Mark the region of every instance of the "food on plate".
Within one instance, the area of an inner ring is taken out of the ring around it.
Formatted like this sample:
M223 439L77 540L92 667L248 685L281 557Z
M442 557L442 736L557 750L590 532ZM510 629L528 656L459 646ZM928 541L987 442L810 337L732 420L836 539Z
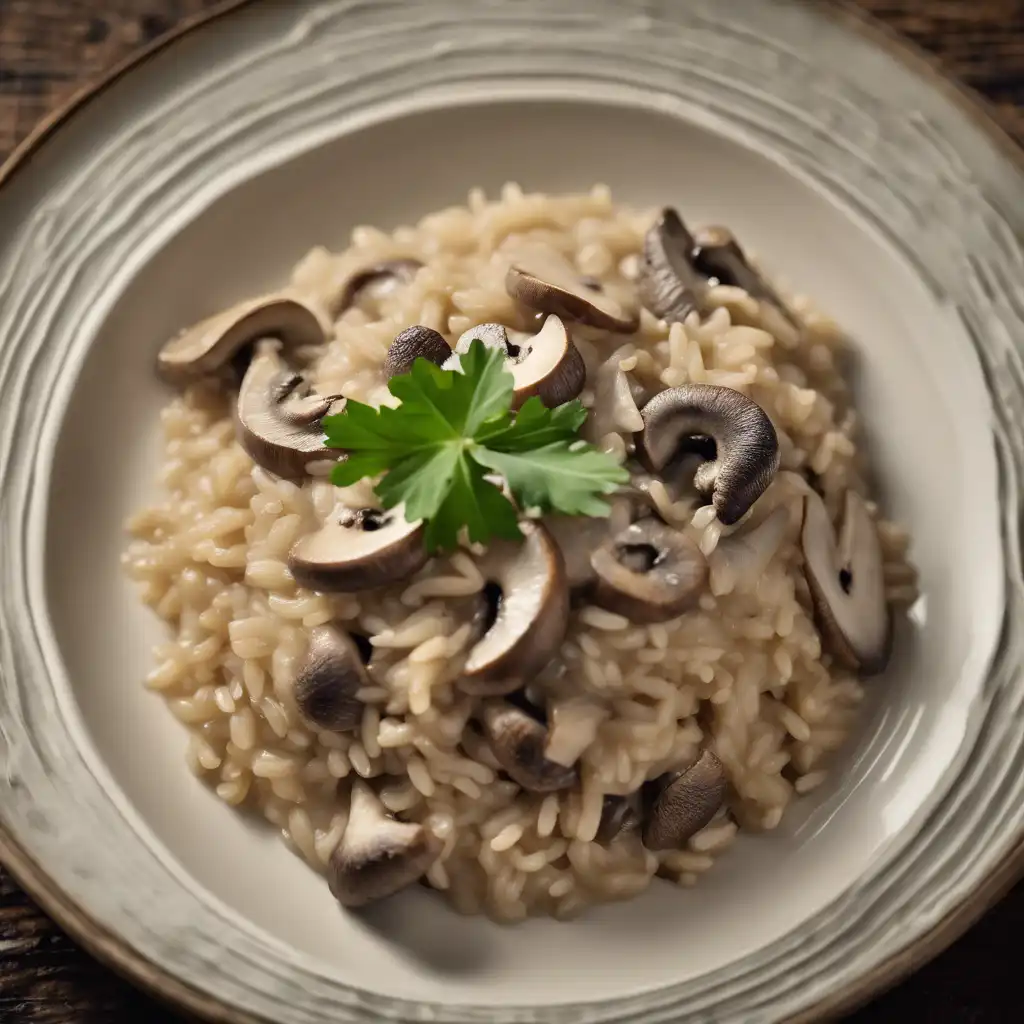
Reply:
M793 800L820 784L856 718L864 678L886 668L896 614L917 596L906 533L881 517L871 495L852 396L843 376L846 342L833 322L773 280L726 227L688 225L677 211L617 207L604 187L576 196L529 195L508 185L496 201L479 194L390 234L360 226L343 254L313 249L280 292L218 312L163 345L156 369L177 391L164 409L163 497L133 517L125 566L171 631L148 681L190 731L187 761L227 804L259 812L321 873L341 905L358 908L424 881L462 911L514 922L536 913L570 918L592 904L637 896L656 876L691 886L742 831L770 832Z

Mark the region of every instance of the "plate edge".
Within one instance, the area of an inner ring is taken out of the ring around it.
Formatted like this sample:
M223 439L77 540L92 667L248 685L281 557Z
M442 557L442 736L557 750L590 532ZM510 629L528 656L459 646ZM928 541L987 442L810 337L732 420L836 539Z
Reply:
M125 979L171 1006L191 1012L214 1024L273 1024L267 1019L229 1005L193 987L157 965L96 921L56 884L0 821L0 863L53 920L91 955ZM1014 846L985 879L924 934L870 972L779 1024L819 1024L856 1009L907 977L948 948L1001 899L1024 874L1024 832ZM933 87L979 128L1002 153L1024 173L1024 149L1002 124L993 104L983 95L948 72L940 60L849 0L797 0L798 5L841 24L848 30L868 40ZM129 72L197 30L256 4L259 0L221 0L210 9L184 19L175 28L122 59L92 81L80 87L41 120L0 166L0 189L31 164L32 156L62 125Z

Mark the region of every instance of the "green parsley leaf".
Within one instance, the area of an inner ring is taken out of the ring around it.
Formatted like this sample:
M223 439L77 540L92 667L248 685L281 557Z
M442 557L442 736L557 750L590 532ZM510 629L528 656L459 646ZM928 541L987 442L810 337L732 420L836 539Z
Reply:
M504 353L475 341L466 354L460 356L460 371L446 371L422 358L415 361L410 373L397 376L391 380L388 390L403 403L399 410L409 404L421 414L425 422L436 419L442 421L455 437L472 438L487 421L506 414L511 404L514 380L504 367Z
M459 460L447 495L435 516L426 522L425 543L429 550L452 549L457 546L459 529L465 525L470 541L485 543L493 537L516 539L521 537L516 509L496 485L484 479L484 471L475 461Z
M525 402L511 423L495 423L491 429L485 429L476 439L491 450L510 452L524 452L559 441L575 440L578 431L587 418L587 413L581 402L574 400L553 409L546 408L539 398L534 395Z
M543 512L559 512L567 515L608 516L610 509L597 495L612 493L629 479L627 471L604 453L580 441L571 444L559 442L526 452L501 452L485 449L475 452L476 459L504 477L521 507L539 509Z
M380 477L375 490L386 509L404 503L407 518L425 521L425 542L429 550L454 548L464 527L472 541L520 537L517 509L487 474L503 476L520 507L576 515L606 516L610 510L600 496L610 493L629 476L615 460L576 439L588 413L577 400L549 410L536 398L528 399L516 415L511 412L514 380L505 366L505 354L474 340L455 369L444 370L422 358L415 361L409 373L394 377L388 387L400 405L377 409L349 399L343 413L322 420L328 446L346 450L347 456L331 472L337 486L348 486L365 477Z

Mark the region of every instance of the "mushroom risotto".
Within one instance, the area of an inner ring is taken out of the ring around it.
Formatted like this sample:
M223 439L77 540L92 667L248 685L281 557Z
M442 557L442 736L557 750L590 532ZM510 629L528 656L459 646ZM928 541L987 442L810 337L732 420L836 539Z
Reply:
M180 390L164 409L163 499L134 516L125 565L172 633L147 681L189 730L188 763L226 803L260 812L327 881L341 904L358 907L419 881L443 892L458 910L513 922L533 913L569 917L592 903L636 896L657 876L690 886L743 831L773 830L791 801L818 785L856 716L864 679L886 665L893 614L916 596L904 532L880 518L870 495L838 328L804 301L771 283L725 227L689 228L676 212L622 209L601 186L582 196L528 195L508 185L497 202L479 194L390 234L360 226L343 254L310 251L282 292L244 302L185 331L163 346L157 369Z

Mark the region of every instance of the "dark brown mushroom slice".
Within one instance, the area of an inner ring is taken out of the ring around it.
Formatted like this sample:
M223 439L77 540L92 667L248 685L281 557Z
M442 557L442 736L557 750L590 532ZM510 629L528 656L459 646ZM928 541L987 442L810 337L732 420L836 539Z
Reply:
M712 751L704 750L693 765L683 771L664 775L649 785L651 795L645 812L642 837L644 845L652 851L679 850L695 834L711 822L725 802L728 786L724 765Z
M777 434L770 419L761 407L738 391L714 385L691 384L664 390L649 401L642 411L644 430L636 436L637 455L653 472L661 472L684 451L696 449L707 437L714 441L715 455L698 468L693 481L698 491L711 499L721 524L730 525L742 518L771 482L779 466L780 454Z
M796 327L796 319L772 286L749 262L745 253L728 228L715 225L700 229L694 237L693 263L702 274L723 284L741 288L753 298L770 303L792 324Z
M236 406L236 435L241 446L258 465L280 477L292 479L303 477L310 462L342 458L342 453L326 446L321 421L325 415L343 409L344 399L337 395L324 396L312 393L303 375L289 368L281 356L279 343L261 342L242 380Z
M422 522L409 522L404 518L402 505L389 510L352 509L340 504L321 528L297 541L289 553L288 566L295 580L307 588L323 592L350 592L381 587L406 579L423 567L429 556L424 546Z
M629 334L634 333L639 325L638 311L617 300L592 279L580 274L571 262L555 252L539 247L523 249L515 255L506 276L506 290L511 298L530 308L601 329Z
M659 319L669 322L683 322L692 312L705 313L707 283L694 267L692 257L695 246L694 237L676 211L671 208L664 208L645 236L641 257L638 268L637 287L643 306Z
M348 633L334 626L326 625L313 628L311 632L307 651L296 676L294 687L294 698L301 714L316 728L332 732L346 732L357 728L361 724L364 706L358 695L359 690L372 684L359 645Z
M414 258L396 258L373 264L354 273L345 283L332 309L333 316L338 317L367 298L375 302L393 291L396 287L410 283L423 266L422 262Z
M314 309L298 298L282 295L269 295L240 303L182 332L162 347L157 360L158 371L165 380L177 384L215 373L230 363L243 348L262 339L275 339L288 349L321 345L330 338L328 328Z
M636 831L641 826L641 812L639 794L635 793L628 796L608 795L604 797L600 822L595 838L597 842L606 845L612 842L620 836Z
M891 615L886 601L883 556L877 529L863 499L851 489L845 495L843 519L837 543L831 520L824 503L815 491L807 491L801 539L806 576L813 601L817 620L827 647L844 665L864 675L876 674L884 669L889 657L891 645Z
M567 767L547 759L544 754L549 732L544 724L521 708L507 701L492 701L485 705L479 716L479 721L496 760L512 779L525 790L536 793L550 793L570 788L577 780L576 767Z
M493 620L484 634L469 650L460 685L466 692L489 695L510 693L542 669L558 651L568 625L569 595L564 564L559 548L545 528L537 523L523 523L525 538L521 543L496 541L477 565L485 579L494 585L492 592L497 601Z
M695 606L706 584L708 573L707 563L694 541L684 533L669 527L656 518L647 518L632 524L593 553L591 561L596 577L592 598L595 604L638 623L662 622L677 617Z
M547 317L537 335L513 334L502 324L486 323L467 330L458 340L453 355L445 364L445 368L455 368L474 340L479 340L488 348L506 352L507 366L514 379L514 407L520 407L529 397L537 395L548 408L554 408L577 397L582 391L586 381L585 363L560 317L552 315Z
M414 325L400 332L389 347L384 366L384 371L388 379L409 372L417 358L424 358L440 367L451 356L452 350L441 334L428 327L421 325Z
M426 873L441 853L442 842L421 823L402 822L388 815L375 793L365 781L357 779L352 787L348 821L342 838L329 862L328 877L331 892L344 907L361 907L390 896L413 884Z

